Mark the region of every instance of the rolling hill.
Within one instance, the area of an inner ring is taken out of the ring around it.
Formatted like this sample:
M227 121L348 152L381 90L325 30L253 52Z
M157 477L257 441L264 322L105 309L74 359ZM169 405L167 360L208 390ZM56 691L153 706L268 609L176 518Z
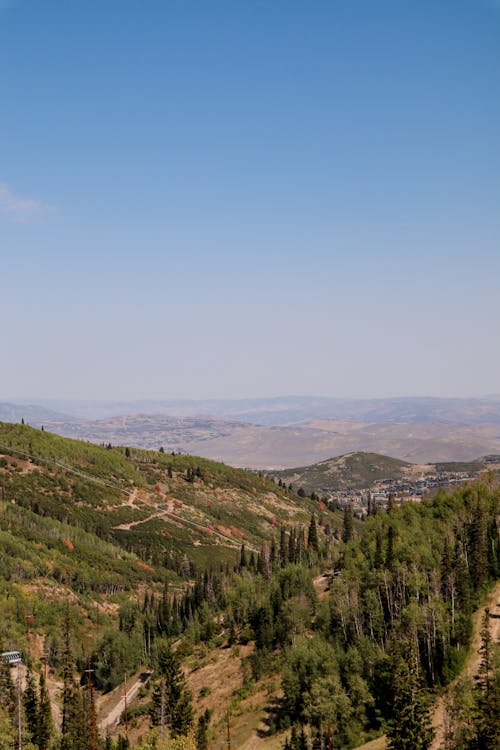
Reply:
M403 461L399 459L375 453L354 452L306 466L272 473L273 477L286 485L291 484L294 488L302 487L307 493L324 491L361 490L368 489L376 482L383 480L417 480L429 475L444 474L464 474L475 476L489 467L498 473L500 462L500 456L485 456L474 461L462 462L446 462L418 464Z
M401 478L410 464L401 460L374 453L357 452L330 459L308 466L277 472L273 475L287 484L291 483L295 487L301 486L308 492L314 491L319 492L326 488L333 490L352 489L366 489L376 480L388 478Z

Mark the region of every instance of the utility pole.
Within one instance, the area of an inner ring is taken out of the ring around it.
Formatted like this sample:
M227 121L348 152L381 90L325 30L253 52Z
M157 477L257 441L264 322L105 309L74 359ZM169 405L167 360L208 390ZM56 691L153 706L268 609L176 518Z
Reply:
M22 722L22 696L21 673L21 664L19 662L17 672L17 699L18 739L17 750L23 750Z
M85 672L87 675L88 703L89 716L88 717L89 743L89 750L98 750L98 746L97 725L95 709L94 690L91 675L94 671L90 666L90 658L87 659L87 668Z
M228 708L226 717L227 727L227 750L231 750L231 745L230 724L230 712Z

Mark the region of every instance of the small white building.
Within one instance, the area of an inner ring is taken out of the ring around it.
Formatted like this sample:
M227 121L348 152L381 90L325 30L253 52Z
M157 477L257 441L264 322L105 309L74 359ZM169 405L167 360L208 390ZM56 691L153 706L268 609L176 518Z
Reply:
M4 652L0 654L0 659L5 662L10 666L13 666L22 663L22 656L20 651L7 651L9 652Z

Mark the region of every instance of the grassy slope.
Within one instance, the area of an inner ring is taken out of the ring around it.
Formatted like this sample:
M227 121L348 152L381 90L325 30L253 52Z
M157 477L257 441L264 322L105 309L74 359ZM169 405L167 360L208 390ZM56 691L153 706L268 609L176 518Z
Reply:
M238 548L243 542L257 549L264 539L269 539L275 526L284 523L307 522L316 505L276 486L255 474L196 457L132 449L127 457L123 448L105 448L64 438L24 426L0 424L0 453L6 454L0 472L5 501L15 500L24 507L96 533L109 541L116 542L157 563L158 557L170 550L189 553L199 564L226 557L223 550ZM197 472L193 482L185 481L188 468Z
M0 599L6 602L7 615L0 623L0 646L5 649L26 646L25 615L35 611L40 632L55 623L66 600L78 602L81 633L100 627L103 612L113 613L120 598L136 595L144 585L160 587L167 579L184 586L172 561L186 555L198 568L228 562L232 565L242 543L255 550L284 524L307 522L316 504L277 487L257 475L199 458L132 449L128 458L124 448L110 449L64 438L26 426L0 423L0 573ZM186 469L199 469L202 476L186 482Z

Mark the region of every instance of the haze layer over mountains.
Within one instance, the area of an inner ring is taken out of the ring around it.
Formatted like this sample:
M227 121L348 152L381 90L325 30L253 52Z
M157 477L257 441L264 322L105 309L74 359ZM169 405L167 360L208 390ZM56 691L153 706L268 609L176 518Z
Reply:
M312 397L285 397L233 400L184 400L92 401L32 399L30 403L10 400L0 404L0 419L7 421L24 421L62 435L91 441L134 446L195 454L224 461L229 464L257 468L289 468L356 451L371 451L414 462L471 460L483 455L500 452L500 396L491 396L477 399L439 398L348 399Z

